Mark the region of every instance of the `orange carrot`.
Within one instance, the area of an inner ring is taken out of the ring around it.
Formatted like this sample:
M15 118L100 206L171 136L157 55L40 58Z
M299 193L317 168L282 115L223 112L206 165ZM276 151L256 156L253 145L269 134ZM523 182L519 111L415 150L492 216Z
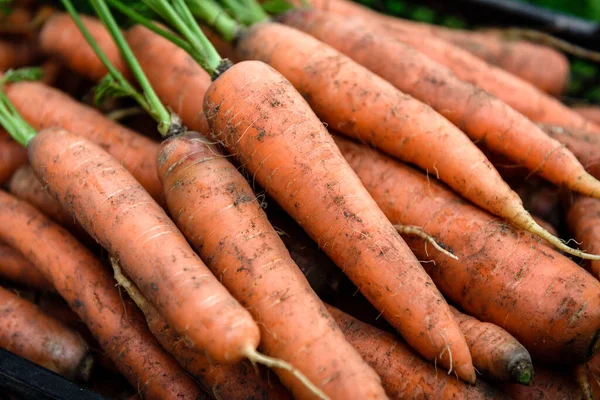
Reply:
M597 124L600 124L600 108L596 106L575 106L577 107L573 107L573 110L584 117L585 118Z
M45 290L52 290L51 285L42 273L17 251L6 244L0 243L0 277L6 280L38 289Z
M452 313L458 321L471 352L475 368L483 375L497 381L510 381L529 385L534 373L531 358L527 351L516 339L503 329L496 325L480 321L473 317L463 313L451 306Z
M203 398L203 393L156 341L149 332L142 316L131 303L122 299L108 271L91 253L65 230L52 222L28 204L0 191L0 238L19 251L42 272L88 327L128 381L144 396L151 399L178 398L194 399ZM44 132L48 133L49 140L58 145L62 152L69 148L64 143L60 144L60 131L42 131L39 138L44 138ZM31 144L40 143L36 139Z
M572 400L584 400L583 394L576 382L569 374L561 371L555 371L535 366L536 370L536 376L531 385L527 386L516 384L507 384L503 387L504 391L511 399L518 400L545 400L549 399Z
M222 74L214 81L205 95L204 108L213 137L221 142L230 154L234 155L253 177L312 237L410 344L429 360L437 359L464 379L473 383L475 377L468 348L443 298L394 229L365 190L337 149L330 135L302 97L283 76L262 62L248 61L234 65ZM268 36L276 40L278 36Z
M18 167L27 161L27 151L10 137L5 131L0 131L0 185L3 185L12 175Z
M271 225L245 178L217 149L196 133L173 137L164 141L157 156L157 165L168 208L175 221L196 251L235 298L249 310L261 328L261 348L265 353L294 365L311 381L320 383L319 387L332 399L370 399L385 397L379 378L345 339L320 300L291 258L283 243ZM308 397L307 389L289 373L276 370L283 382L297 399ZM296 323L303 323L304 329L300 330L293 328Z
M549 241L555 246L572 254L578 253L538 226L523 207L519 198L502 179L482 153L463 132L428 106L404 94L382 79L329 46L297 30L275 23L262 23L250 27L237 41L235 51L236 59L257 59L267 63L282 73L308 100L314 110L330 127L374 146L405 161L416 164L447 183L466 198L483 208ZM559 182L600 197L600 183L587 173L571 153L562 149L560 143L551 140L540 130L539 135L546 140L543 152L524 151L519 158L527 157L532 170L562 172ZM337 21L333 15L318 14L315 10L290 12L283 17L286 23L308 29L314 34L321 22L335 31L323 39L332 40L340 32L345 21ZM494 135L492 129L479 132L486 138L486 144L495 143L497 148L506 149L504 135ZM519 141L519 136L512 131L510 143L521 149L530 149L530 141ZM483 97L480 102L469 98L481 110L488 109L491 99L482 91L478 91ZM352 24L352 29L344 34L344 43L354 42L349 35L363 31ZM354 46L368 51L370 58L375 36L368 46ZM472 109L467 114L475 115L478 123L484 118ZM537 127L521 117L517 122ZM440 97L449 97L444 94L435 94ZM426 82L414 86L427 86ZM510 126L498 131L505 132ZM328 24L336 20L335 26ZM419 80L413 76L413 83Z
M467 385L446 374L438 373L433 365L424 361L407 346L391 334L359 321L354 318L331 306L326 306L346 336L347 340L356 348L365 360L380 374L384 388L391 399L421 399L499 399L504 397L491 387L479 380L475 386Z
M510 333L525 346L532 356L542 360L565 363L583 362L595 354L600 347L600 283L572 261L540 244L538 239L526 233L514 229L490 215L468 204L464 200L435 181L407 166L394 161L366 147L336 137L336 143L367 189L392 223L418 226L459 258L458 262L423 244L421 239L405 238L417 256L425 261L423 265L441 291L464 310L482 321L494 323Z
M582 248L593 250L597 249L600 250L600 200L595 199L582 196L575 196L569 208L567 216L567 220L569 228ZM589 267L590 271L596 278L600 280L600 262L594 261L589 263Z
M174 356L181 366L185 369L201 383L205 389L217 399L260 399L279 400L290 399L291 395L281 385L276 379L265 377L265 371L258 369L247 360L234 364L218 364L213 362L200 350L187 347L185 340L172 329L154 307L143 295L139 290L122 272L118 264L113 262L115 279L127 292L144 314L150 330L162 345L166 349Z
M60 322L46 315L32 303L20 297L15 293L0 287L0 347L8 350L46 368L71 379L88 380L93 363L93 359L89 353L85 342L76 332L72 331Z
M156 172L155 157L158 147L157 143L110 120L97 111L78 102L61 92L38 82L21 82L8 85L5 89L7 96L21 115L37 130L52 127L59 127L73 131L91 140L102 147L110 154L120 161L154 198L159 199L162 191Z

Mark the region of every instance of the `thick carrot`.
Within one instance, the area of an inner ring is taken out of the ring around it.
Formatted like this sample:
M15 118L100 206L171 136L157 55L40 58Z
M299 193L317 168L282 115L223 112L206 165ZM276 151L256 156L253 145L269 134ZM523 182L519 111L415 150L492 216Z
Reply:
M387 82L332 48L300 31L275 23L263 23L250 27L237 41L235 51L237 59L257 59L267 63L282 73L307 99L317 114L334 129L368 143L406 161L417 165L438 177L475 204L524 228L546 239L562 250L577 253L542 229L523 207L519 198L504 181L482 153L463 132L428 106L402 93ZM511 145L524 150L518 160L527 156L532 170L546 171L551 159L560 167L553 168L562 172L559 182L600 197L600 183L587 173L572 154L561 150L561 145L540 131L538 135L547 140L543 151L532 154L530 141L520 141L521 136L512 131ZM282 17L285 22L309 30L316 35L319 26L328 26L334 32L320 39L331 41L343 30L344 20L338 21L335 15L311 10L289 12ZM482 91L474 92L484 96L480 101L474 100L470 89L470 104L478 104L466 114L477 117L478 126L484 126L480 121L486 117L479 113L488 109L491 99ZM486 137L486 144L495 144L501 151L506 149L507 135L494 135L495 130L491 128L480 132L482 137ZM363 32L354 23L344 35L344 43L353 43L352 34ZM368 45L354 46L372 57L373 38ZM426 86L426 82L416 84L418 78L413 74L411 81L418 87ZM537 129L523 117L515 123L528 124ZM449 97L447 93L435 93L440 97ZM503 133L513 125L509 125L498 131ZM503 111L501 122L507 117ZM469 117L469 126L475 122ZM387 43L396 44L392 39Z
M185 238L162 209L116 159L88 140L62 129L46 129L34 136L28 147L29 159L36 174L49 191L78 221L85 230L114 257L118 259L125 271L175 330L187 339L191 345L206 350L208 355L217 362L237 362L255 350L260 339L258 327L249 314L226 290L211 273L189 246Z
M85 247L78 242L64 229L52 222L28 204L0 191L0 238L19 251L41 271L85 323L103 348L132 386L144 396L151 399L180 398L192 399L203 398L203 393L156 341L148 330L143 317L131 303L122 299L109 272ZM56 144L61 131L45 131ZM63 142L62 151L68 148ZM42 132L40 138L46 136Z
M68 328L59 321L45 315L38 307L9 290L0 287L0 347L8 350L46 368L71 379L77 379L88 380L93 363L93 357L89 354L85 341L75 332Z
M5 131L0 130L0 185L3 185L12 175L18 167L27 161L27 151L10 137Z
M391 334L364 323L333 307L327 306L329 311L346 336L347 340L355 347L365 360L380 374L384 388L391 399L478 399L485 399L504 398L494 389L480 380L475 386L468 385L447 374L439 373L433 365L426 362L404 343Z
M597 124L600 124L600 108L596 106L575 106L577 107L573 107L573 110L584 117L585 118Z
M284 360L298 368L311 381L316 383L331 399L370 399L385 397L379 378L345 339L320 300L290 256L283 243L271 225L244 176L215 147L196 133L173 137L164 141L157 156L157 165L168 208L175 221L196 251L230 292L249 310L261 328L261 349L268 355ZM276 370L283 382L296 398L308 398L307 389L289 373ZM293 327L300 322L304 327L300 330Z
M482 322L471 316L464 314L455 308L451 307L454 316L458 321L471 352L475 368L483 375L497 381L510 381L528 385L534 377L534 373L531 358L525 347L518 342L513 336L498 326L490 323Z
M265 64L254 60L235 64L213 82L205 96L204 107L213 137L221 142L280 205L298 222L412 346L428 359L437 359L467 381L474 381L475 376L467 346L443 298L389 222L382 213L342 157L329 134L301 96L284 77ZM278 36L267 36L277 41Z
M578 386L576 380L567 373L560 371L553 371L536 365L536 376L531 385L527 386L516 384L505 384L503 390L511 399L518 400L547 400L551 399L570 400L582 400L584 399L582 390Z
M570 229L581 248L593 250L597 249L600 250L600 201L596 199L580 196L575 196L569 208L567 215L567 221ZM590 272L600 281L600 262L593 261L589 263Z
M217 399L243 400L248 399L282 400L292 398L288 391L276 380L265 377L265 371L258 369L247 360L234 364L218 364L213 362L201 351L187 346L184 339L173 330L150 302L143 295L139 290L122 272L118 264L113 261L114 274L117 281L127 292L144 314L150 330L162 345L166 349L174 356L181 366L194 376L213 397Z
M542 129L552 138L560 142L570 151L575 155L580 162L590 174L600 180L600 142L596 139L585 140L585 137L580 134L573 134L572 131L556 126L544 126Z
M23 285L43 290L52 290L52 286L40 271L17 251L4 243L0 243L0 278Z
M37 130L52 127L59 127L76 132L98 144L123 164L142 185L154 198L159 199L162 191L156 172L155 158L158 147L157 143L107 118L97 111L76 101L64 93L38 82L20 82L9 85L5 88L8 97L22 116Z
M540 244L538 239L526 233L518 231L466 202L448 189L411 168L386 157L366 147L336 137L336 143L380 207L392 223L419 226L458 257L458 261L450 258L423 244L421 239L405 238L417 256L423 260L431 260L423 265L443 293L469 314L485 322L491 322L505 329L524 345L534 358L560 363L583 362L597 352L600 347L600 283L572 261Z
M491 64L496 65L509 72L529 82L549 94L557 95L561 93L566 86L569 76L569 66L568 59L562 54L548 47L519 40L506 40L492 33L482 33L453 29L400 19L375 12L354 2L345 0L310 0L311 5L319 10L330 11L350 17L359 17L381 22L384 26L408 31L412 33L436 36L465 50Z
M108 71L98 58L68 14L64 13L55 13L45 22L39 36L40 46L45 53L55 56L64 64L93 81L98 81L107 75ZM123 73L128 75L128 69L110 35L98 19L82 16L87 28L100 47L107 55L117 69Z

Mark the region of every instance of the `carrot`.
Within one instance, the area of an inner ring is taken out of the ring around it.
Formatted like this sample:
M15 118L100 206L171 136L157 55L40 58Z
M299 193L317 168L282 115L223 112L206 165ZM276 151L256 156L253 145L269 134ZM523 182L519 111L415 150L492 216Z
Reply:
M585 118L597 124L600 124L600 110L598 107L594 106L576 106L572 108L576 112L581 115Z
M536 370L536 376L531 385L527 386L516 384L506 384L503 388L504 392L512 399L517 400L543 400L550 399L573 400L584 400L582 391L577 385L575 379L561 371L555 371L535 366Z
M600 399L600 354L598 354L584 365L580 366L576 373L579 373L580 386L583 392L586 393L588 398L596 399Z
M52 289L51 285L42 273L17 251L6 244L0 243L0 278L4 279L23 285L43 290L50 290Z
M334 49L297 30L274 23L262 23L250 27L239 39L234 50L237 59L256 59L268 63L283 74L307 99L317 114L334 129L372 145L406 161L415 164L437 176L465 197L481 207L547 240L560 249L584 257L588 257L570 248L535 223L517 196L504 181L478 148L459 129L426 105L400 92L388 83ZM533 169L545 172L549 169L562 171L560 182L588 193L600 196L600 183L587 173L572 154L561 150L559 143L551 140L540 130L539 135L547 140L547 148L535 155L526 152ZM283 17L285 22L304 29L321 26L315 19L325 24L335 21L331 34L321 38L329 41L343 30L344 20L338 21L334 15L307 11L295 11ZM480 134L487 137L486 143L497 143L502 149L507 139L493 135L494 130L490 129ZM353 42L350 35L363 31L352 24L352 29L344 34L344 43ZM529 149L529 143L512 143L521 148ZM556 160L555 168L547 168L551 163L544 159ZM366 47L371 58L373 40ZM487 97L480 104L488 108L489 102ZM469 110L469 114L479 117L478 113ZM521 118L521 123L528 123L526 119ZM502 121L507 118L503 112ZM522 136L515 135L515 141ZM422 87L426 83L413 86Z
M576 196L573 200L568 210L567 216L567 220L569 228L580 245L581 248L591 249L600 249L600 227L598 224L600 221L600 201L590 198L582 196ZM600 280L600 262L589 262L589 267L590 271L596 278Z
M183 338L174 332L152 304L141 294L139 290L122 272L118 263L112 260L115 278L120 286L124 288L144 314L150 330L162 345L166 349L174 356L181 366L202 384L205 389L217 399L270 399L275 400L291 398L290 394L275 380L268 381L247 360L234 364L218 364L213 362L202 352L187 346Z
M106 76L108 72L106 68L98 59L92 48L88 45L83 36L67 13L56 13L46 20L40 33L39 39L41 48L45 53L54 55L64 64L93 81L98 81ZM129 70L121 57L118 49L108 32L98 20L91 17L83 16L82 18L93 37L112 62L121 73L128 74Z
M36 130L53 127L59 127L73 131L91 140L102 147L110 154L120 161L154 198L159 199L162 191L156 172L155 157L158 147L157 143L129 129L110 120L97 111L78 102L61 92L57 90L38 82L19 82L8 85L5 89L7 95L18 111Z
M350 1L342 0L310 0L311 5L317 9L332 12L349 17L359 17L379 22L390 29L398 29L412 33L437 37L455 45L489 63L498 66L532 84L545 92L554 95L559 95L566 86L569 76L569 66L568 59L562 54L548 47L535 44L520 40L506 40L497 35L490 33L482 33L453 29L400 19L375 12L365 7Z
M70 379L88 380L93 363L93 359L89 353L85 342L77 333L69 329L59 321L49 317L33 304L7 289L0 287L0 347L8 350L31 361Z
M494 389L480 380L475 386L465 384L448 375L437 372L434 366L426 362L402 342L391 334L364 323L333 307L326 306L346 336L347 340L356 348L365 360L380 374L384 388L391 399L416 398L447 399L483 399L504 398Z
M234 65L217 78L208 89L204 102L205 113L214 138L222 143L229 153L234 155L260 185L298 222L412 346L429 360L437 359L464 379L473 382L475 377L466 344L444 300L395 231L368 194L339 152L329 134L301 96L284 77L268 66L258 61L248 61ZM268 36L276 40L278 36Z
M18 167L27 161L27 153L25 149L11 138L6 132L0 130L0 185L3 185L12 175Z
M468 344L473 358L475 368L483 375L497 381L510 381L528 385L534 377L534 372L530 355L527 351L516 339L503 329L496 325L480 321L470 315L464 314L455 308L451 307L454 316L457 320Z
M441 291L466 312L482 321L494 323L512 334L536 358L550 362L570 363L583 362L595 354L600 347L600 283L570 260L540 244L538 239L526 233L518 231L471 205L438 183L409 167L394 161L364 146L336 137L336 143L367 189L392 223L419 226L458 257L456 261L424 245L420 239L404 237L417 256L425 261L423 265Z
M0 238L19 251L41 271L85 323L112 360L134 388L149 399L180 398L203 398L200 390L195 384L153 338L140 314L130 302L123 300L114 285L114 281L104 266L82 245L65 230L52 222L28 204L0 191ZM45 131L52 141L62 136L59 131ZM69 147L59 145L62 151ZM45 136L42 131L40 138Z
M365 399L385 397L379 378L345 339L320 300L291 258L283 243L271 225L245 178L217 149L196 133L173 137L163 142L157 157L157 165L168 208L175 221L196 251L235 298L248 309L261 328L261 347L266 354L284 360L298 368L311 382L322 382L319 386L331 399ZM286 372L278 375L296 398L306 398L308 394L302 384ZM299 331L293 327L299 321L305 328Z
M18 68L30 64L36 60L37 53L33 45L25 41L16 42L10 41L0 40L0 71L4 71L13 68Z

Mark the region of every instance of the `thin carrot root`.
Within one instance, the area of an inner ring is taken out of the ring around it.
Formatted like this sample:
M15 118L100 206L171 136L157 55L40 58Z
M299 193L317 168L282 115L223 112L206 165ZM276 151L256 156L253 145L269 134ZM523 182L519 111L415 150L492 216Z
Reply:
M553 235L541 226L533 219L529 213L520 213L510 220L517 226L547 241L558 249L567 253L584 259L595 260L595 261L600 260L600 255L590 254L567 246L563 240Z
M574 374L579 385L582 391L585 400L594 400L592 392L591 387L586 369L586 364L575 367Z
M123 273L119 263L115 258L111 257L110 259L111 265L113 269L114 277L118 285L125 289L125 290L129 296L143 313L147 308L148 301L145 296L143 296L139 290L125 274Z
M411 235L419 237L433 245L435 249L453 259L458 260L458 257L453 254L449 251L445 249L435 241L433 237L429 235L420 228L415 226L409 226L398 224L393 227L401 234Z
M323 400L330 400L326 394L309 380L298 370L290 364L282 360L270 357L263 354L251 347L247 347L242 353L253 363L258 363L266 366L270 368L279 368L287 371L297 378L302 383L314 394L319 398Z

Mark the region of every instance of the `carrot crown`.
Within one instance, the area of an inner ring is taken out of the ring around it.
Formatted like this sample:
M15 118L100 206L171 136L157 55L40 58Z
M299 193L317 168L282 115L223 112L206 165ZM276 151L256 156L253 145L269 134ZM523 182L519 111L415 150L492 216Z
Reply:
M37 68L25 68L17 70L8 70L0 80L0 123L15 141L26 147L36 134L36 130L25 121L14 107L4 92L3 87L5 83L27 80L39 80L42 76L42 69Z

